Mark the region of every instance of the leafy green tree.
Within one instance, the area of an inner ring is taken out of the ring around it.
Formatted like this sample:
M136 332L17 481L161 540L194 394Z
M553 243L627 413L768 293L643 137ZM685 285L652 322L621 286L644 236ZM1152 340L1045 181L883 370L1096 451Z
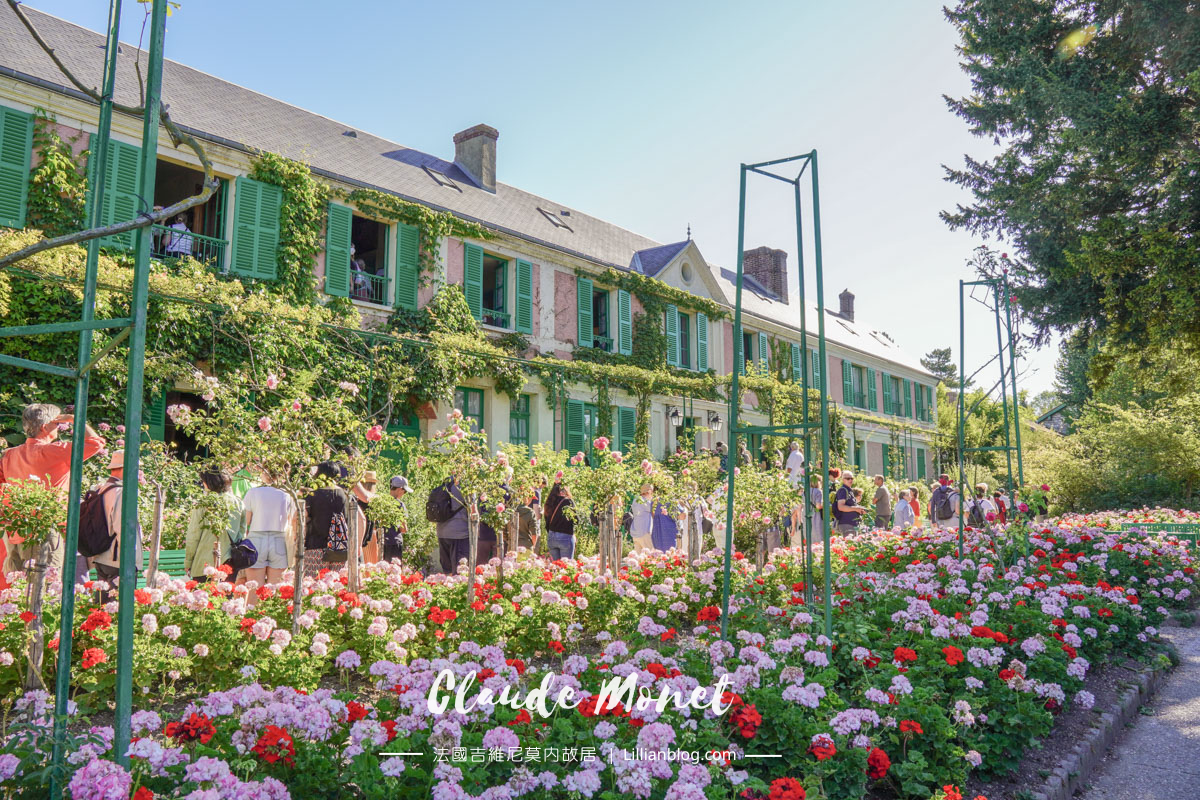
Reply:
M933 349L920 359L922 366L948 386L957 387L959 380L958 366L953 362L952 351L950 347Z
M961 0L945 14L959 32L961 64L973 83L970 95L946 100L977 136L986 137L1001 148L995 156L981 160L966 156L964 166L947 170L947 179L971 191L974 201L942 214L950 227L1010 241L1019 258L1005 264L1024 315L1034 324L1036 341L1043 344L1052 330L1103 330L1104 343L1147 350L1200 346L1200 250L1194 245L1200 229L1200 149L1195 146L1200 119L1200 61L1200 20L1190 3L1141 0L1119 3L1108 0ZM1122 350L1102 347L1097 356L1106 362Z

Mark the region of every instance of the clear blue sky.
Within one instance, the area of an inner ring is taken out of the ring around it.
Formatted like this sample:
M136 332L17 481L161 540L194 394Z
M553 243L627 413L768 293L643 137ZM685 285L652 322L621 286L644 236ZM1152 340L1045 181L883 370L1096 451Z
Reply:
M614 0L605 3L345 0L339 4L306 0L184 0L168 22L167 57L436 156L453 157L452 134L482 121L499 129L498 179L667 243L685 238L687 225L709 262L733 267L736 251L738 165L819 150L827 302L845 287L855 292L857 317L885 331L914 356L950 344L958 357L957 280L975 277L964 264L978 241L946 228L937 213L967 198L943 179L942 164L959 165L965 152L986 157L992 143L974 138L947 109L941 95L963 95L970 86L956 63L956 33L942 16L940 2L865 0L855 2ZM747 248L764 244L789 250L794 285L795 246L787 186L754 183ZM970 303L967 337L968 374L995 353L995 328L984 307ZM34 0L31 6L102 31L109 5L101 0ZM1051 386L1056 347L1032 354L1021 386L1033 394ZM122 39L136 42L144 7L125 0Z

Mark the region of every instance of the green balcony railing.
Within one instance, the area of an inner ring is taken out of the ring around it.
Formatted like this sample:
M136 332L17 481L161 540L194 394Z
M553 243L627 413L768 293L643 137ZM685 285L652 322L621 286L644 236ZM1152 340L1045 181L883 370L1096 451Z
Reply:
M228 241L220 239L160 225L152 225L152 256L159 259L173 259L190 257L217 271L224 271L226 264L225 257Z
M482 320L484 324L502 328L507 328L511 327L510 321L512 316L504 311L485 308L482 311Z
M363 271L353 270L351 274L351 287L353 299L380 304L386 304L387 276L376 275Z
M614 341L611 337L599 336L594 336L593 343L593 347L608 352L612 352Z

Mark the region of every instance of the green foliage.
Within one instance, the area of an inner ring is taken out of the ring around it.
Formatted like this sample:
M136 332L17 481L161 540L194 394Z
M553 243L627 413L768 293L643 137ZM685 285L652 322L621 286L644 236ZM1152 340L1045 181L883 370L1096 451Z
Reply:
M1195 198L1200 188L1200 153L1194 145L1200 110L1194 98L1200 87L1200 72L1195 55L1200 45L1200 29L1188 4L1136 0L1118 7L1103 1L1033 3L1004 0L961 0L945 14L961 35L961 65L972 81L972 94L950 101L950 107L978 135L1001 145L999 154L948 171L948 180L972 191L975 201L942 216L952 228L1004 237L1020 255L1020 259L990 259L985 273L996 276L1007 267L1024 315L1034 323L1037 339L1044 340L1050 330L1103 330L1106 342L1126 348L1200 347L1200 251L1194 246L1200 225Z
M61 532L66 523L66 508L60 493L45 487L40 480L19 480L12 480L4 485L0 507L0 525L8 534L18 536L31 545L43 542L55 531Z
M420 235L419 261L421 272L421 283L427 285L438 272L441 240L447 236L485 240L494 238L493 233L480 224L463 220L448 212L441 212L420 204L410 202L389 194L370 189L356 189L347 194L347 200L363 213L377 219L408 224L417 228Z
M951 347L933 349L920 359L920 363L940 381L952 386L957 386L959 382L958 367L953 361Z
M669 303L683 310L688 309L706 314L711 322L728 318L729 314L716 302L693 294L667 284L659 279L633 272L620 271L610 268L599 274L579 273L587 277L592 277L597 284L627 291L641 302L647 314L660 315Z
M1194 506L1196 489L1200 484L1200 394L1162 402L1149 410L1135 405L1120 407L1094 402L1087 404L1077 420L1072 435L1056 440L1051 446L1031 449L1029 461L1053 477L1053 500L1059 507L1072 510L1089 510L1114 507Z
M324 247L323 231L330 191L326 185L318 181L306 165L273 153L265 152L255 157L251 165L250 178L278 186L282 189L283 198L280 213L280 235L278 245L278 264L277 281L270 283L271 287L296 303L311 304L317 300L317 283L314 271L316 257Z
M84 228L86 219L87 181L86 175L76 162L71 147L78 140L78 135L68 142L59 136L52 116L38 108L34 116L33 148L39 162L29 176L27 227L41 230L48 237L55 237Z

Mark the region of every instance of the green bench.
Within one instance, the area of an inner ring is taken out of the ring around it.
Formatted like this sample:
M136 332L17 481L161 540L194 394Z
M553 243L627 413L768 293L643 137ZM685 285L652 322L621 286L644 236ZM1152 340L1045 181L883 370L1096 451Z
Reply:
M1121 530L1126 531L1135 529L1148 533L1168 532L1177 534L1179 539L1189 541L1194 545L1200 544L1200 525L1192 523L1151 523L1121 522Z
M185 577L185 550L180 549L176 550L159 550L158 569L160 573L165 573L173 577ZM138 576L137 587L142 589L145 585L145 570L149 568L150 558L149 552L143 551L143 569ZM90 579L95 580L97 576L93 568L89 574Z

